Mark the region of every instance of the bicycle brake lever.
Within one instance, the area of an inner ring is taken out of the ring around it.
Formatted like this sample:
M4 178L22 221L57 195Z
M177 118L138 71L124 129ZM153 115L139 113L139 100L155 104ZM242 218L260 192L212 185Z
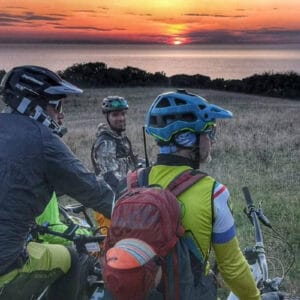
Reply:
M272 228L271 224L267 217L263 214L262 208L260 207L257 211L257 215L260 221L266 226L270 228Z

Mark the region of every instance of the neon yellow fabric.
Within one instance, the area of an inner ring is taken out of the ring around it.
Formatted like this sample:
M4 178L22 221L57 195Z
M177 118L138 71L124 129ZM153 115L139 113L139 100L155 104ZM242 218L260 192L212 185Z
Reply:
M58 205L58 201L55 193L53 193L53 195L51 199L42 214L36 218L36 220L37 224L42 225L48 222L51 226L52 231L63 232L68 228L68 226L61 222L60 219ZM72 243L71 242L63 238L49 234L44 234L46 235L41 235L40 234L39 239L46 243L53 244L69 245ZM92 235L92 232L87 229L81 228L79 228L76 232L77 234L88 235Z
M236 237L228 242L224 244L213 244L213 247L215 254L218 266L223 278L226 283L234 293L238 296L240 300L256 300L261 299L259 291L256 287L254 280L247 262L240 249L238 241Z
M29 257L25 264L20 269L16 269L0 277L0 287L8 283L18 276L24 273L33 273L39 271L49 271L57 270L62 272L57 272L58 275L63 273L67 273L71 266L71 257L69 252L67 248L61 245L53 245L30 242L27 247Z
M205 260L208 257L211 243L212 225L212 211L211 204L212 192L215 180L208 176L206 176L178 197L181 206L182 216L182 223L186 231L188 236L192 236ZM159 165L152 167L149 176L149 184L159 184L164 188L177 176L184 171L192 168L185 166L166 166ZM201 198L197 196L201 194Z

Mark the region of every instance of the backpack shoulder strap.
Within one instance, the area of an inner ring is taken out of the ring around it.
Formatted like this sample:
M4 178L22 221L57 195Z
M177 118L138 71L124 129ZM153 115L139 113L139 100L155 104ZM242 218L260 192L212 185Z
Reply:
M176 196L182 193L189 188L194 184L199 181L207 175L206 173L203 173L197 170L186 170L181 173L173 179L166 189L170 191ZM151 167L147 168L140 168L128 173L127 178L127 186L128 190L134 188L140 187L144 187L148 186L148 180L151 169Z
M127 178L127 186L128 190L134 188L140 187L144 187L148 186L148 182L149 174L151 170L151 167L147 168L140 168L128 173Z
M192 186L194 184L199 181L207 175L206 173L203 173L197 170L186 170L181 173L171 181L169 185L168 184L167 189L173 193L176 197Z

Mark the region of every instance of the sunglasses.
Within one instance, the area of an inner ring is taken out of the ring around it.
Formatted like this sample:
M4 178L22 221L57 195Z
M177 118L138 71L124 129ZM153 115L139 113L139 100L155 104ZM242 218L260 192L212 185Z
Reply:
M62 104L61 100L50 100L48 103L48 105L50 105L56 110L60 113L62 113Z

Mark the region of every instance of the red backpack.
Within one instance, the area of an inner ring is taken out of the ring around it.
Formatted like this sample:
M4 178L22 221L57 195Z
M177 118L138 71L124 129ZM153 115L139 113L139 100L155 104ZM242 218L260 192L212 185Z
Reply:
M177 242L184 234L185 230L181 223L181 211L177 196L183 192L201 179L207 175L194 170L185 171L179 175L164 189L157 185L148 186L148 178L151 168L147 169L139 169L128 174L127 179L127 192L118 199L114 208L111 220L111 225L108 231L108 235L105 241L104 248L104 253L122 239L133 238L141 240L150 245L158 256L162 259L174 250ZM179 284L176 251L174 251L174 269L175 289ZM163 271L163 280L165 285L167 281ZM103 263L103 270L105 275L106 264ZM179 298L179 288L175 294ZM168 294L165 298L168 299Z

